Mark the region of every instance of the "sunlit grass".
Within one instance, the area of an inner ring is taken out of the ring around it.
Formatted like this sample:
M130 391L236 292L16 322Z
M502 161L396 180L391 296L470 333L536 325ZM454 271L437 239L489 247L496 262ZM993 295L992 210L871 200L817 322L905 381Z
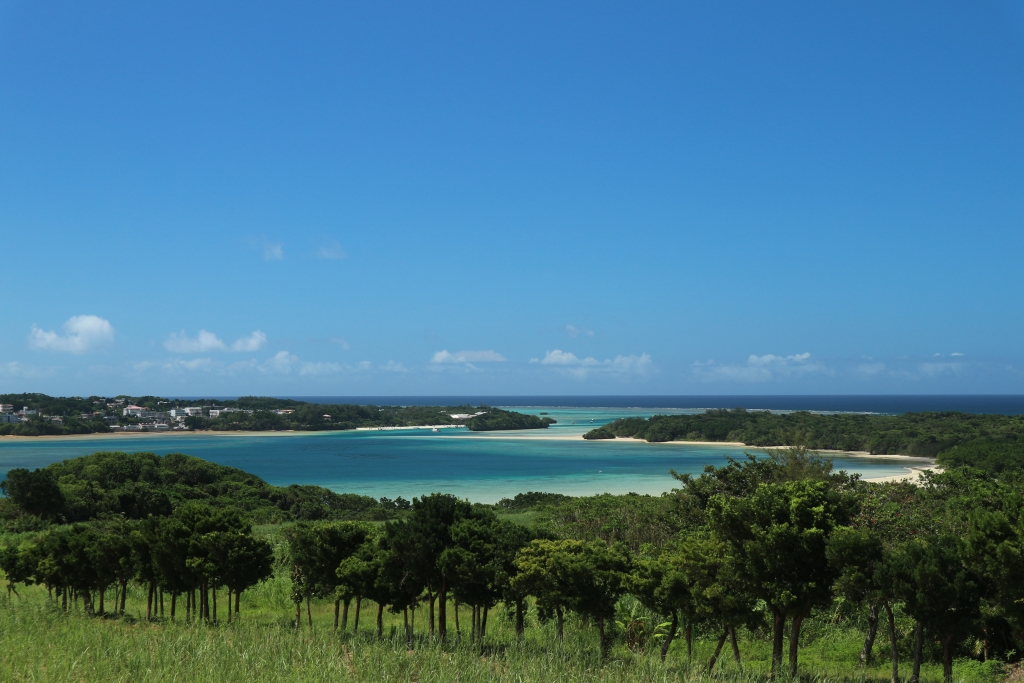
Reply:
M715 644L710 633L696 640L692 660L687 660L685 642L677 638L665 664L659 660L656 643L649 643L644 651L632 652L619 641L604 660L598 654L596 628L572 618L567 623L565 643L557 644L552 624L538 624L532 612L525 641L517 642L509 616L499 607L490 613L487 636L483 643L470 642L468 635L469 613L464 607L460 615L461 635L455 631L453 609L449 615L449 640L442 644L427 635L426 608L417 609L413 649L408 649L402 629L402 615L385 614L383 639L376 636L376 605L364 601L358 633L353 633L354 609L345 635L333 631L333 603L313 602L313 629L305 623L296 630L287 579L279 577L243 594L240 619L228 625L224 610L218 624L185 623L182 610L171 623L166 600L164 618L151 623L144 620L145 594L132 590L125 618L93 618L82 613L80 605L67 614L54 607L41 587L19 588L20 597L0 600L0 678L13 681L246 681L439 681L493 681L553 683L564 681L698 681L709 677L704 668ZM815 637L801 649L801 678L810 681L889 681L888 641L880 636L877 648L878 663L864 670L857 661L862 635L857 629L820 623ZM765 680L769 665L769 642L745 632L742 639L743 671L738 668L727 645L711 678L739 682ZM999 678L999 668L961 661L956 668L956 678L967 683L988 683ZM923 670L923 683L941 682L941 666L929 663ZM909 661L902 669L909 678Z

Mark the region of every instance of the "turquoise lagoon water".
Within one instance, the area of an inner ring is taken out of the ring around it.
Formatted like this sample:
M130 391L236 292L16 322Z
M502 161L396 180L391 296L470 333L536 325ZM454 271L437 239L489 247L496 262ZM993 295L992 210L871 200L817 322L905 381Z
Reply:
M631 492L657 494L673 489L675 483L668 470L699 475L705 465L723 465L728 457L742 457L745 451L757 452L743 447L645 443L622 440L588 442L579 437L586 431L618 417L687 412L678 410L567 408L515 408L530 413L547 413L559 423L546 430L509 433L472 433L463 429L280 433L263 435L199 434L121 435L83 440L41 439L37 441L0 441L0 473L16 467L32 468L99 451L148 451L163 455L177 451L248 471L275 485L316 484L336 491L367 495L410 498L439 490L487 504L525 491L544 491L578 495ZM908 473L906 468L926 461L908 458L904 461L836 456L836 467L871 478Z

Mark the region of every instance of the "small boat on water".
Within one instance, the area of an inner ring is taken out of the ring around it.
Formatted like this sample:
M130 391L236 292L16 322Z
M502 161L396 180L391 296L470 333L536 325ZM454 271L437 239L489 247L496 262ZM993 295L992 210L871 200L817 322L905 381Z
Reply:
M431 429L433 430L431 431L435 432L439 432L439 429L436 427L435 427Z

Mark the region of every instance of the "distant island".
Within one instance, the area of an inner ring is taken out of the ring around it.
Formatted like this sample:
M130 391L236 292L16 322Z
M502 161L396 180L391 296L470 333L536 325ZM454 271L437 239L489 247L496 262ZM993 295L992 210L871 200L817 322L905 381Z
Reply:
M583 434L583 438L589 440L632 438L653 442L687 441L694 442L732 442L761 447L803 446L810 449L931 457L936 457L938 464L946 466L970 466L996 473L1006 470L1024 470L1024 415L949 413L907 413L899 415L857 414L817 414L804 411L784 413L738 409L709 409L701 414L657 415L647 418L630 417L616 420Z
M198 399L194 400L172 399L154 396L78 397L54 397L37 393L0 394L0 435L41 436L121 432L246 431L314 431L417 427L464 427L471 431L546 429L554 420L486 406L384 406L341 404L320 404L268 397L241 397L236 400Z

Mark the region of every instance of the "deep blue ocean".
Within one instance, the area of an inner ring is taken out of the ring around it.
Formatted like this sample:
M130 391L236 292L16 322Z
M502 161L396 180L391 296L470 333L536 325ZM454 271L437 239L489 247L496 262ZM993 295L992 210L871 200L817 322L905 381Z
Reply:
M289 433L250 435L191 433L148 435L121 434L84 439L46 439L22 441L0 439L0 474L14 467L38 468L54 462L99 451L148 451L163 455L177 451L248 471L275 485L316 484L335 490L379 497L413 497L440 490L479 502L492 502L526 491L544 491L580 495L632 492L658 494L676 487L669 470L699 475L705 465L723 465L728 457L744 458L744 452L757 450L718 445L652 444L622 440L589 442L580 438L583 432L619 417L697 411L692 408L595 407L516 407L529 413L547 413L559 422L547 430L510 433L472 433L463 429ZM870 478L909 473L906 467L927 462L909 458L900 460L837 456L835 466ZM378 404L398 404L398 400L375 398L371 401ZM470 397L472 403L502 404ZM447 396L442 403L464 402ZM317 401L338 401L317 396Z
M955 412L1005 414L1024 414L1024 395L1002 395L697 395L577 396L573 395L519 396L331 396L289 397L299 400L320 403L375 405L484 405L518 407L539 406L634 408L669 408L695 410L714 408L738 408L794 411L849 412L896 414L911 412Z

